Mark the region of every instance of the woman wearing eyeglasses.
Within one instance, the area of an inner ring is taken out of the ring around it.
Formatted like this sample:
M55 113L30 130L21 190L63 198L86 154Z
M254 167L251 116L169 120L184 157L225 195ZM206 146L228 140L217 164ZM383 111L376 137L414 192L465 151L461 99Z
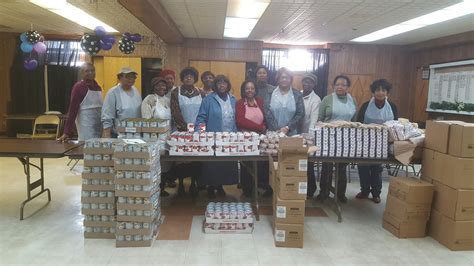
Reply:
M119 84L110 89L107 93L105 99L102 109L101 120L103 129L102 136L106 138L110 137L117 136L116 127L119 125L120 121L130 118L137 118L141 117L141 105L142 99L139 91L134 85L138 74L131 67L123 67L117 75L119 82Z

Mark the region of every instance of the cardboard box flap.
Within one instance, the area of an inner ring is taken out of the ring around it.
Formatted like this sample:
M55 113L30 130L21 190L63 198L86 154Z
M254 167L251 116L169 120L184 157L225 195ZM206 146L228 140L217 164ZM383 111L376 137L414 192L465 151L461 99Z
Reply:
M284 149L293 149L302 148L303 146L303 138L299 137L288 137L286 138L280 138L279 141L279 148L283 150Z
M391 177L390 180L389 190L389 194L403 201L410 203L430 203L432 202L434 187L433 185L429 183L419 179L410 177Z
M461 124L455 124L451 125L450 129L449 142L449 154L456 156L463 157L474 157L474 123L465 123Z

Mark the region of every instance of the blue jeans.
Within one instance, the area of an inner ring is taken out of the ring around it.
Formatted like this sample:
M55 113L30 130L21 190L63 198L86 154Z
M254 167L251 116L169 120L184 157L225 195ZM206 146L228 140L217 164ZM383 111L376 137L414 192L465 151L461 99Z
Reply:
M378 164L374 164L370 165L358 165L358 169L360 181L361 192L365 195L369 195L370 192L373 197L380 197L382 186L382 181L381 174L383 170L382 165Z

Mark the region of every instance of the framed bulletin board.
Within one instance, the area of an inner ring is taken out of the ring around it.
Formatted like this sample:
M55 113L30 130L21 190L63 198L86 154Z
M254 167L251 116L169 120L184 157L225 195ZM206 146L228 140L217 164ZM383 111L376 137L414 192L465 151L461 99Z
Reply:
M427 109L428 112L437 112L470 115L474 115L474 59L468 60L430 65L429 86Z

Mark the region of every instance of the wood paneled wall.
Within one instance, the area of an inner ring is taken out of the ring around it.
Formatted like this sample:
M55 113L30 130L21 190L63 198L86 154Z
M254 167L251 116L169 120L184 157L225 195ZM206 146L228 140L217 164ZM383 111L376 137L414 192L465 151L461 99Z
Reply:
M180 70L189 65L189 60L202 61L221 61L244 62L256 62L260 63L262 58L262 52L263 42L259 41L222 40L192 39L187 39L180 46L167 45L167 56L164 64L166 68L174 69L178 74Z
M357 100L359 105L370 99L371 94L368 86L371 82L366 79L371 76L372 81L377 79L384 78L391 82L393 87L389 97L397 106L401 117L409 117L408 105L406 97L408 89L403 81L404 79L407 61L405 56L406 50L403 46L381 45L357 44L327 44L330 51L329 61L330 65L328 83L332 84L334 78L338 75L342 74L350 76L352 80L352 90L352 94L357 95ZM328 93L332 92L332 86L329 84Z
M10 76L10 69L13 63L15 54L18 48L19 42L17 39L19 35L14 33L0 33L0 93L0 132L2 133L6 131L6 125L5 116L7 113L7 109L8 103L11 99Z
M429 113L425 112L428 93L428 81L421 78L421 71L423 67L427 67L432 64L469 59L474 59L474 31L459 34L407 46L406 56L408 60L406 83L409 88L406 98L409 103L409 110L414 121L419 121L423 122L428 119L442 118L452 120L461 120L469 122L474 122L474 117L465 115L452 115L441 113Z

